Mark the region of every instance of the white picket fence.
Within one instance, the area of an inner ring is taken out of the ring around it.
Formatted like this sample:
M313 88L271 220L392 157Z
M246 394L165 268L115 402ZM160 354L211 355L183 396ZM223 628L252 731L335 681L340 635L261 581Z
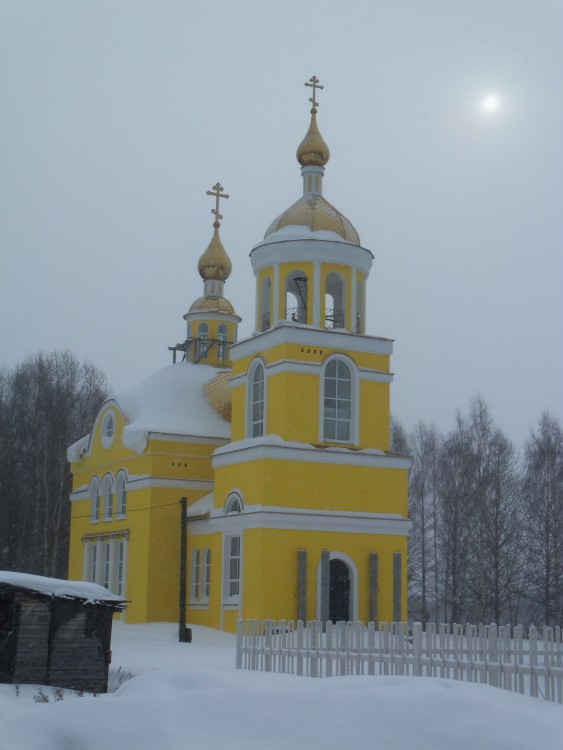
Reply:
M428 624L424 632L421 623L380 623L378 630L372 621L368 626L357 622L326 623L325 633L321 621L302 622L262 620L238 620L236 658L236 668L319 677L346 675L402 675L439 677L486 684L563 704L563 649L561 628L543 628L541 633L534 627L530 628L525 639L523 627L487 625L463 625Z

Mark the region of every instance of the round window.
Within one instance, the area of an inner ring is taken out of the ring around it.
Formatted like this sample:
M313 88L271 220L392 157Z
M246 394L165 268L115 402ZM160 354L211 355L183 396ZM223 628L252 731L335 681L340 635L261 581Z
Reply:
M101 431L101 438L103 447L107 449L112 445L115 436L116 426L116 420L114 410L109 410L104 416L102 420Z

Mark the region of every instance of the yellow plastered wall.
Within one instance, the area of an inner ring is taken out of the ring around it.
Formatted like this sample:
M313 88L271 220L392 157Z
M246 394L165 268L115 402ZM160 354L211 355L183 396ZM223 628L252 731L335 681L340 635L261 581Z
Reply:
M102 419L98 419L92 441L92 450L71 466L73 474L73 489L88 487L93 476L98 476L101 481L108 470L115 476L120 469L125 469L129 476L145 476L175 480L192 479L210 482L207 488L183 489L156 487L133 489L134 485L128 486L126 518L116 518L116 507L111 521L102 520L92 524L91 517L92 500L88 498L72 501L69 559L69 578L82 580L84 565L84 536L126 531L128 538L125 595L129 602L125 617L127 622L134 623L175 620L178 616L180 540L180 496L187 496L189 506L212 489L213 470L211 464L211 455L222 441L215 443L182 442L175 440L150 440L143 453L139 455L125 447L122 442L123 421L117 409L113 409L116 416L116 433L111 448L103 448L99 432Z
M408 473L407 469L380 468L299 461L292 462L280 460L262 459L223 467L216 469L215 496L215 506L221 509L228 495L235 487L242 491L246 505L256 504L294 508L305 508L321 510L400 514L408 518Z
M407 538L402 536L350 534L331 532L263 529L245 531L243 555L244 583L241 616L245 618L278 619L297 619L298 571L298 551L304 549L307 553L307 619L315 619L319 616L318 607L319 565L323 549L341 553L352 559L356 565L358 577L355 587L358 601L358 619L367 623L369 615L369 555L374 552L378 554L378 620L390 622L393 618L393 553L398 550L403 557L402 576L402 619L407 618L407 577L406 568ZM284 576L279 574L280 569L284 571Z

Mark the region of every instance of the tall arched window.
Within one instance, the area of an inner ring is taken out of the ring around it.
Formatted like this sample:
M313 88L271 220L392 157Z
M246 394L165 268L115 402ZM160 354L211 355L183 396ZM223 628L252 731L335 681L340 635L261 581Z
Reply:
M194 600L198 600L200 595L200 553L199 549L195 549L192 554L191 599Z
M127 497L126 482L126 478L124 473L121 470L118 474L115 485L115 492L117 503L116 514L117 512L117 518L125 518L126 512Z
M227 339L228 341L227 324L221 323L218 327L218 342L217 355L219 360L225 360L227 357Z
M198 333L197 360L206 359L208 355L208 342L209 328L206 322L199 323Z
M211 572L211 552L209 548L204 549L203 564L203 582L202 593L205 600L209 601L210 594Z
M98 478L94 477L91 481L90 486L91 510L91 522L97 522L100 520L101 508L101 504L100 487Z
M354 440L353 427L354 405L353 401L354 393L352 372L350 367L343 359L332 359L327 364L324 371L323 386L323 440L334 442L350 442Z
M102 492L104 511L104 520L108 521L112 519L114 502L113 483L111 475L107 474L104 478L102 484Z
M265 435L265 373L263 363L259 360L250 367L248 378L247 393L247 437L259 437Z
M308 279L306 274L301 271L294 271L288 277L286 281L286 319L295 322L306 324L308 315Z
M339 273L331 272L326 276L325 299L325 327L330 329L337 328L345 328L345 283L343 278Z

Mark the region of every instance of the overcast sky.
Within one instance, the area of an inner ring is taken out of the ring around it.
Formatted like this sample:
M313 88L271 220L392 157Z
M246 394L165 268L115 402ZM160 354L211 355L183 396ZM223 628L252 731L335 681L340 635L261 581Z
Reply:
M184 338L183 314L203 289L196 265L212 234L212 200L204 194L219 179L232 198L223 202L222 238L234 266L224 294L243 318L239 337L251 335L254 311L254 279L248 256L271 222L303 192L294 151L308 128L310 91L302 84L315 73L326 87L319 95L319 128L332 153L324 176L324 196L350 219L375 258L368 284L368 333L394 339L392 411L409 430L420 418L448 431L458 409L466 411L473 396L482 394L499 426L521 447L544 409L563 419L562 270L563 148L563 4L558 0L235 0L89 0L0 0L0 250L0 366L12 367L33 352L67 348L103 369L116 391L132 385L172 360L166 348Z

